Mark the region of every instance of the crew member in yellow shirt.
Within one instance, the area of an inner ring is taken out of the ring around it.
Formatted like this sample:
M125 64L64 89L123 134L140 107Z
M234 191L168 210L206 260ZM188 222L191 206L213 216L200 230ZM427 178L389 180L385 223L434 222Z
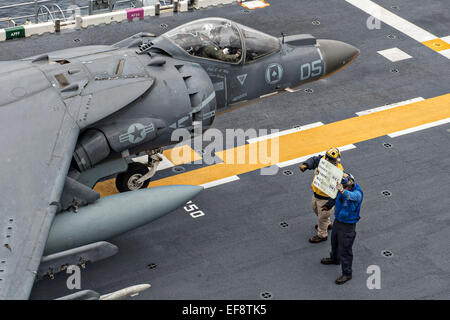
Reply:
M318 243L327 240L328 232L332 227L330 217L334 212L334 203L333 199L319 189L312 183L311 186L313 191L312 202L312 208L318 218L318 223L316 226L317 234L309 239L309 242L314 243ZM333 147L334 148L329 149L323 157L322 155L311 157L300 165L300 170L303 172L309 169L314 171L315 169L313 181L318 172L318 166L322 157L343 171L344 169L341 163L341 155L338 149Z

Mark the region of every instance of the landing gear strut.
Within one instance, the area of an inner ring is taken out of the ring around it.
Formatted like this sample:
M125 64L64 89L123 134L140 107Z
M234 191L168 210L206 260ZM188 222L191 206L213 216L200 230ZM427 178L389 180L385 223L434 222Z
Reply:
M148 156L148 162L145 164L138 162L132 162L128 164L128 168L126 172L119 173L116 178L116 187L119 192L124 192L147 188L148 185L151 179L154 175L159 164L163 160L159 153L162 153L162 149L155 149L147 152Z

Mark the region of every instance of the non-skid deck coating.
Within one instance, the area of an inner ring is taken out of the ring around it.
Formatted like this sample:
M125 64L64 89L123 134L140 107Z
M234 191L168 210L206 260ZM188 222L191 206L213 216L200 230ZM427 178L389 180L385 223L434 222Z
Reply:
M109 44L141 31L160 33L165 30L194 19L212 16L222 16L277 36L282 32L288 34L309 33L319 38L337 39L354 45L362 51L357 60L342 72L304 87L313 89L312 94L304 91L283 94L219 116L213 126L224 132L226 128L290 129L294 126L322 122L323 126L280 137L284 160L316 152L336 144L353 144L356 148L343 152L343 166L354 174L365 193L361 220L357 227L353 281L337 287L333 282L340 272L338 266L323 266L318 262L329 253L330 241L312 245L306 241L314 232L315 217L310 208L312 171L300 173L297 164L281 168L275 176L261 176L259 170L232 171L227 175L238 175L239 179L204 190L193 202L206 214L193 220L182 208L150 224L111 240L121 250L115 257L88 266L82 273L82 288L106 293L139 283L150 283L152 287L133 299L262 299L261 292L270 292L273 299L450 299L450 124L444 124L392 138L386 134L449 117L450 59L383 22L380 29L370 30L366 27L368 14L345 1L314 1L282 0L270 2L270 7L246 11L238 4L153 19L8 42L0 44L0 59L20 58L52 50L86 44ZM385 0L375 0L378 4L439 38L450 35L449 9L445 0L432 0L423 11L423 3L417 0L398 3ZM170 168L157 172L153 184L183 180L201 183L223 178L219 170L209 177L208 172L213 166L183 165L187 172L176 175ZM32 299L49 299L72 293L64 286L68 275L58 274L53 281L47 279L37 282L31 295ZM359 117L354 113L422 96L424 101ZM381 269L381 290L368 290L366 268L377 264ZM413 57L395 63L376 52L396 47ZM391 250L393 257L383 257L382 250ZM153 262L157 268L147 268ZM391 196L382 195L387 189Z

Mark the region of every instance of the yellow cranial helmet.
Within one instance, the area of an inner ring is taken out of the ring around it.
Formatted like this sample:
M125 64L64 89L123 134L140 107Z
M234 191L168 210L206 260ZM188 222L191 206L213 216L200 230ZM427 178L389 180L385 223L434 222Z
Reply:
M333 147L334 148L330 148L326 153L326 158L330 160L340 162L341 158L341 156L340 152L337 148Z

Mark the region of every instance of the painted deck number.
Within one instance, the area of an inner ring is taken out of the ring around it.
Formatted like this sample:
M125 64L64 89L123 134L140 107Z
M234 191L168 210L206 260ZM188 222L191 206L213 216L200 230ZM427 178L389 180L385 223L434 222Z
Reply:
M187 202L187 206L184 207L184 210L188 213L189 213L192 218L194 218L194 219L205 215L206 214L202 211L197 209L199 209L192 201L188 201L190 202Z
M19 27L9 28L5 29L6 35L6 40L18 38L25 37L25 30L23 26L21 26Z
M321 60L316 60L315 62L303 64L301 67L301 81L309 79L311 77L315 77L321 75L323 71L322 62Z

